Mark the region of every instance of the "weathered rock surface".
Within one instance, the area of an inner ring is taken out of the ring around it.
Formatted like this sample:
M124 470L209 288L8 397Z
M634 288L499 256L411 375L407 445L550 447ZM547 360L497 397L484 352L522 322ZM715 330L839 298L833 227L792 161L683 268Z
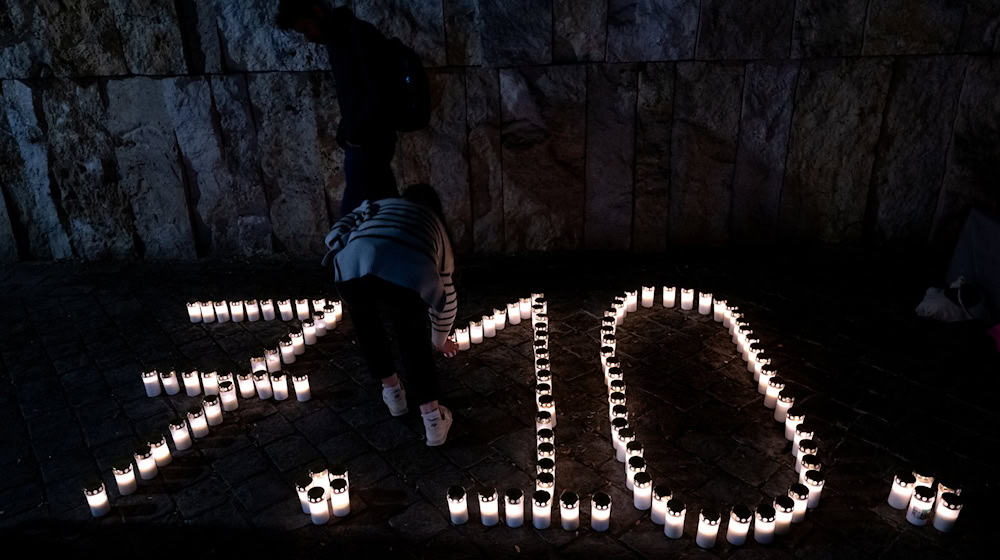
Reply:
M183 44L183 53L188 73L192 74L213 73L222 73L222 56L218 25L218 0L176 0L175 4L177 13L178 23Z
M610 0L608 5L607 60L613 62L670 60L693 58L699 14L699 0Z
M1000 3L990 0L969 0L963 3L965 10L957 51L965 53L979 53L1000 52Z
M553 62L604 61L605 51L607 28L607 10L608 4L606 0L554 0L553 5Z
M243 0L239 2L220 2L217 6L217 22L224 55L224 69L231 71L297 71L329 69L329 62L325 47L306 42L301 35L293 31L282 31L275 26L274 19L278 4L269 0Z
M124 74L128 72L113 15L105 0L81 0L77 2L39 2L39 12L36 16L35 23L43 34L45 43L50 50L52 71L58 76L104 76Z
M953 133L951 147L948 153L946 170L932 230L932 243L947 247L956 240L970 208L978 207L995 212L1000 211L1000 199L997 195L997 179L1000 175L1000 145L996 140L1000 134L1000 79L1000 60L995 58L977 57L970 62L966 72Z
M868 0L842 0L836 3L825 0L797 0L795 7L795 18L792 37L792 57L852 56L861 54L864 35L865 18Z
M442 66L446 64L446 53L442 4L442 0L367 0L355 3L355 13L359 19L370 22L387 37L396 37L416 51L421 57L425 66Z
M448 64L461 66L482 64L483 59L482 50L482 40L480 29L479 2L475 0L443 0L445 34L447 41L446 47Z
M683 245L719 245L729 241L729 220L743 84L744 68L743 64L690 62L678 64L672 140L672 171L670 195L668 236L671 243Z
M504 219L500 137L501 117L499 76L496 70L485 68L467 69L465 76L467 96L466 101L468 135L469 181L473 227L473 243L475 252L496 253L504 250Z
M634 64L603 64L590 66L587 73L586 199L584 229L584 244L585 248L625 250L630 248L632 235L634 142L635 136L634 122L637 87L637 70Z
M869 55L920 54L953 52L959 43L964 13L962 3L945 0L927 0L920 2L913 2L906 0L872 0L868 10L868 18L863 53Z
M434 72L429 75L431 84L432 104L431 123L425 130L401 134L394 165L401 192L408 185L416 183L427 183L433 186L438 193L451 231L453 245L456 251L467 252L472 248L472 222L469 198L468 164L464 153L466 142L466 123L465 88L462 74L451 72Z
M502 66L525 64L546 64L552 62L552 12L550 3L533 0L480 0L479 4L484 62L489 65Z
M585 71L583 66L550 66L519 69L504 69L500 71L503 124L502 131L504 218L507 251L536 251L580 248L583 231L584 195Z
M0 264L9 264L18 261L18 250L11 223L7 210L4 198L0 191Z
M874 153L891 71L891 61L877 58L803 61L798 80L789 149L781 201L779 231L784 238L805 241L857 241L861 236Z
M636 115L635 176L633 230L633 249L637 251L663 251L667 246L667 210L671 173L671 130L673 115L675 65L671 63L648 63L639 71Z
M129 0L108 0L119 33L122 38L122 46L129 72L135 74L182 74L187 72L178 17L173 0L147 0L140 2Z
M965 64L959 64L951 57L907 57L896 60L873 170L869 214L874 223L878 240L926 242L932 224L945 167L945 159L960 95Z
M776 236L779 207L798 67L798 62L761 62L748 63L744 89L739 141L734 178L731 226L732 240L736 243L772 242Z
M789 39L795 6L794 0L761 0L750 2L739 0L703 0L701 7L697 51L697 59L732 59L783 58L789 56Z

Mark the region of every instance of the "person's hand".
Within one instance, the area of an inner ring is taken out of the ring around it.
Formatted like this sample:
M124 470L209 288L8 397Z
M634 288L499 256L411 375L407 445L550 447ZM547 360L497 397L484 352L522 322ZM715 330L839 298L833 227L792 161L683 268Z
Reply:
M455 356L458 352L458 344L452 338L447 338L437 349L446 357L450 358Z

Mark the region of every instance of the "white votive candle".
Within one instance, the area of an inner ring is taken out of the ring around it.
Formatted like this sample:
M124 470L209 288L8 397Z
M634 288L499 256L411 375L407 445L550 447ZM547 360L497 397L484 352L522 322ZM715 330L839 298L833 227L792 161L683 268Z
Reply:
M327 304L327 300L324 298L315 298L310 301L312 301L313 311L322 310Z
M483 325L481 321L471 321L469 326L470 336L470 340L472 344L480 344L483 340Z
M907 508L911 499L916 481L911 472L903 472L895 475L893 481L888 499L888 504L893 508L899 510L903 510Z
M642 511L650 510L652 501L652 479L648 472L642 471L635 474L633 481L633 500L635 508ZM633 458L637 460L642 458Z
M492 315L484 315L482 319L483 330L483 334L485 338L492 338L496 336L496 329L494 319Z
M160 374L155 370L151 370L142 371L141 376L147 397L155 397L161 394Z
M149 480L155 477L158 472L157 465L153 456L152 450L148 444L141 444L136 449L134 456L138 470L141 479L145 480Z
M217 395L208 395L203 398L202 403L205 413L206 420L209 426L215 426L221 424L223 421L223 414L221 406L221 401Z
M800 474L799 478L799 482L805 484L805 475L808 470L822 470L822 464L815 453L808 453L806 454L801 454L797 464L797 470Z
M447 494L451 523L455 525L465 524L468 520L468 516L467 495L465 489L460 486L453 486L448 489Z
M471 342L469 328L467 327L465 328L459 328L455 329L455 339L459 350L468 350L471 346Z
M784 423L787 415L787 411L793 406L795 400L795 396L793 392L786 388L778 393L775 410L773 417L776 422Z
M642 472L645 472L647 467L646 463L643 457L630 457L626 463L625 469L626 473L626 487L631 490L634 490L634 480L636 475ZM622 430L618 433L620 434L626 430Z
M499 522L499 502L497 493L495 488L485 488L478 491L480 515L482 525L487 526L496 526Z
M638 291L634 290L625 292L626 298L626 311L630 313L637 311L638 305Z
M675 306L676 302L676 288L669 286L662 286L662 304L664 308L671 308Z
M273 394L273 398L277 401L287 400L289 393L288 382L287 377L283 371L279 371L270 374L270 383Z
M915 479L915 486L924 486L930 488L933 486L935 478L928 470L924 469L925 470L914 470L912 473Z
M552 418L550 413L546 411L540 411L536 413L536 431L545 428L552 429L553 427Z
M796 483L790 486L787 494L793 501L794 505L792 523L798 523L804 520L808 507L809 490L804 484Z
M701 292L699 294L698 313L702 315L708 315L712 313L713 294Z
M330 491L332 492L330 500L334 517L345 517L350 514L351 508L349 490L349 485L347 479L338 478L329 482Z
M205 323L210 323L215 321L216 317L214 308L211 301L204 301L200 302L202 321Z
M535 490L545 490L550 492L550 494L554 491L555 479L554 474L550 471L548 472L540 472L536 475L535 484ZM543 459L544 461L551 462L551 459Z
M189 318L192 323L198 323L202 322L201 306L199 301L192 301L187 303L187 309L189 314Z
M203 391L205 395L218 395L219 392L217 375L217 371L203 371L201 374L201 380Z
M811 510L817 508L820 502L821 495L825 482L825 474L821 471L811 470L806 472L804 485L808 488L808 502L807 507ZM931 502L933 502L934 493L931 491Z
M622 325L626 315L626 304L622 301L618 301L613 304L613 308L615 312L616 326Z
M209 428L204 409L200 406L192 406L187 413L188 422L190 426L191 434L195 439L201 438L207 436L209 432Z
M576 531L579 527L580 508L579 505L580 499L576 492L570 491L564 491L560 497L560 520L562 529L568 531Z
M232 411L238 409L239 404L235 386L231 381L226 381L219 384L220 395L223 411Z
M153 459L158 467L169 465L172 461L172 456L164 434L160 433L151 435L146 439L153 454Z
M799 472L800 468L799 463L804 455L813 454L818 454L818 445L813 439L800 439L795 455L797 465L796 472Z
M264 357L265 367L262 369L270 373L281 369L282 356L279 348L269 348L264 350ZM290 349L291 357L294 361L294 355ZM251 371L258 371L256 368Z
M635 440L635 434L633 429L629 428L623 428L618 430L616 438L617 438L617 445L615 446L616 454L616 460L625 463L626 467L626 472L628 472L628 468L626 447L630 443ZM625 406L623 405L616 405L616 407ZM628 418L620 417L626 420Z
M746 541L754 514L746 505L737 505L732 508L726 534L726 539L730 544L738 546L743 545Z
M305 351L305 346L304 335L301 327L297 326L293 326L289 330L288 336L292 342L293 352L295 356L302 355Z
M315 327L316 337L323 337L327 334L326 325L325 313L322 311L318 311L313 313L312 318L313 323Z
M85 495L93 517L100 517L106 515L110 510L110 503L107 496L103 482L99 478L95 478L87 482L83 489Z
M942 497L944 493L953 493L957 495L962 495L962 489L958 480L940 477L937 480L937 494L936 501L939 501Z
M815 435L815 430L812 424L801 422L795 429L795 434L793 438L792 452L797 460L800 452L800 444L802 440L812 440Z
M694 305L694 289L681 289L681 310L689 310L693 309Z
M343 312L343 303L339 300L334 300L332 303L334 310L334 320L335 324L338 323L342 320Z
M519 303L508 303L506 306L507 316L508 323L512 325L517 325L521 322L521 318L519 308Z
M677 539L681 537L683 533L684 524L686 513L686 507L683 501L677 498L673 498L667 502L667 507L664 528L664 533L668 538Z
M532 521L535 529L545 529L550 526L551 518L551 493L545 490L536 490L533 495Z
M229 321L231 317L229 306L228 302L224 300L214 302L214 308L217 320L221 323Z
M520 319L523 320L529 319L531 316L531 298L519 298L519 309Z
M494 308L493 320L494 322L494 327L496 331L502 330L506 327L506 322L507 308Z
M789 496L779 496L773 501L773 505L775 512L775 534L780 535L787 534L790 530L794 513L794 502Z
M661 525L665 524L667 503L672 497L672 491L668 486L661 484L654 487L652 491L651 510L651 519L654 524Z
M781 378L776 376L769 379L764 398L764 406L767 408L772 409L776 408L779 393L785 388L785 381Z
M282 321L288 321L292 320L294 316L291 301L287 299L277 300L277 305L279 314Z
M309 301L306 299L295 299L295 306L296 316L298 320L302 321L308 319L310 315Z
M172 369L160 372L160 380L164 390L167 395L175 395L179 393L181 388L180 386L180 382L177 377L176 371Z
M329 502L327 498L325 489L321 487L313 487L308 490L307 495L309 506L311 520L314 525L322 525L328 523L330 518Z
M281 356L281 361L285 364L290 364L296 362L295 350L291 336L284 336L279 341L279 345Z
M936 495L932 489L926 486L916 485L910 500L906 516L906 520L910 523L916 526L924 526L930 518L933 508Z
M314 321L310 318L302 322L302 334L305 345L313 345L317 343L317 334Z
M112 466L112 470L120 496L130 495L135 492L137 488L137 482L132 460L128 458L118 458Z
M255 387L252 374L247 372L243 372L237 375L238 385L240 396L245 399L253 397L256 393Z
M771 505L763 504L757 507L754 529L754 540L761 544L769 544L773 541L776 522L775 518L776 514L775 510Z
M303 474L295 479L294 484L300 501L300 505L303 513L310 514L310 508L308 496L308 492L313 484L313 480L310 476Z
M705 549L712 548L715 544L721 520L721 516L719 512L710 510L702 509L699 515L699 522L697 530L696 541L697 546Z
M738 306L732 305L727 305L723 315L723 326L728 330L731 326L734 319L734 315L736 315L740 312Z
M964 504L964 499L959 495L952 492L944 492L937 501L933 523L934 528L942 532L951 532Z
M176 451L186 450L191 447L191 438L186 421L183 417L177 417L168 422L168 428Z
M267 321L271 321L276 318L274 302L270 299L266 299L264 300L260 300L261 316L263 320Z
M728 306L726 300L714 299L713 304L713 321L721 323L725 320L726 313L728 310Z
M293 384L297 401L304 402L311 399L311 393L308 375L305 373L301 373L293 376Z
M647 308L652 308L654 301L655 287L651 286L641 286L641 303L642 307Z
M199 395L201 392L201 388L199 372L196 369L182 372L182 376L187 396L192 397Z
M539 412L548 412L550 416L551 425L547 427L554 428L557 426L555 403L554 399L552 395L543 395L538 398L538 408Z
M597 492L592 496L591 503L591 528L596 532L604 532L608 530L610 522L611 509L612 501L610 495L604 492Z
M805 413L803 409L794 406L787 411L786 411L784 435L786 440L790 441L794 440L796 428L805 421Z
M242 322L245 317L245 313L242 300L238 300L234 301L230 300L229 305L231 318L233 322Z
M505 491L505 517L507 526L513 528L522 527L524 518L524 495L522 490L517 488L512 488Z
M247 321L254 322L258 321L260 318L260 310L256 299L248 299L244 301L244 305L246 316Z

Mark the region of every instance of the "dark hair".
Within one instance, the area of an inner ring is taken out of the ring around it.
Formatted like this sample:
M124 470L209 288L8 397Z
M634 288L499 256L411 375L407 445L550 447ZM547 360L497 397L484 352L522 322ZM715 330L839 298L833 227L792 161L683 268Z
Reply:
M278 11L275 17L275 23L278 28L286 31L295 29L297 22L301 20L312 20L316 19L315 9L318 8L325 11L329 8L323 0L281 0L279 4Z

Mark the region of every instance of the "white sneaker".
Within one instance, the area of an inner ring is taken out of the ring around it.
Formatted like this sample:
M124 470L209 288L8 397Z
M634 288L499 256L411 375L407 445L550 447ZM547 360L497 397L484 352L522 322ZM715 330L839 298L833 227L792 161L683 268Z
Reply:
M408 409L405 392L401 382L397 386L389 388L383 387L382 394L383 400L388 407L391 415L395 417L401 416L407 414Z
M422 414L426 433L426 446L439 446L445 443L449 431L452 424L452 414L446 407L439 405L437 410L429 413Z

